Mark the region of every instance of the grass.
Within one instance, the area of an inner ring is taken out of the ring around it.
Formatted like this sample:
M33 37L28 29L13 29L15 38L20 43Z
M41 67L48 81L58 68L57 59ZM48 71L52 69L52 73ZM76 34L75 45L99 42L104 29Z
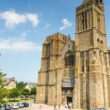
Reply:
M18 102L18 103L21 102L26 102L34 100L30 98L25 99L21 99L17 98L15 100L11 99L12 100L6 99L5 100L6 104L12 104Z

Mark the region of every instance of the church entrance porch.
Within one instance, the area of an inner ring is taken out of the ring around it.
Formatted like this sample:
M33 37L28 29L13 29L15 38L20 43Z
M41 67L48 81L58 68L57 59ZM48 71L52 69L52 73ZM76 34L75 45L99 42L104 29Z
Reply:
M69 98L67 95L67 106L68 104L73 102L73 98L69 96Z
M62 104L65 105L69 105L71 103L72 105L73 99L73 88L62 88Z
M73 91L74 83L74 79L72 78L66 78L62 80L62 89L61 87L62 91L62 104L65 105L65 104L68 105L71 103L73 103Z

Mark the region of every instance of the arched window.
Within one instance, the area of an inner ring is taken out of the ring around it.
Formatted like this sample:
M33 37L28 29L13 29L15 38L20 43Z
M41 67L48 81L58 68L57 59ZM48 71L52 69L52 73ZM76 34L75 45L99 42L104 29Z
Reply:
M98 0L96 0L97 5L98 4Z
M101 39L101 44L103 44L103 41Z
M101 48L103 48L103 41L101 40L100 44L101 42Z
M100 48L100 41L101 40L97 39L97 43L99 48Z
M100 0L100 3L103 3L103 0Z
M72 52L73 51L68 50L70 51L67 51L66 55L65 53L65 66L70 66L74 65L74 56Z
M82 13L82 28L84 31L84 13Z

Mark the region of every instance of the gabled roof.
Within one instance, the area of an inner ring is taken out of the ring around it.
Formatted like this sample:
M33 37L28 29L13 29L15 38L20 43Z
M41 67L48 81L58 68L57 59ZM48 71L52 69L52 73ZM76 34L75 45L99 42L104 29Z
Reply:
M7 85L12 81L16 82L15 77L11 77L13 78L4 78L4 85Z
M35 83L30 82L28 83L27 83L26 87L27 85L31 87L36 87L37 84Z

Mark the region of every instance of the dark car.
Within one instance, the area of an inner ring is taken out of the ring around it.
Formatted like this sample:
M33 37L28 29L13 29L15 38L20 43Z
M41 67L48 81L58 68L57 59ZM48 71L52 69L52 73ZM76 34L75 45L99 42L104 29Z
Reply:
M24 106L25 107L29 107L29 103L25 102L23 102Z
M0 110L7 110L5 108L6 106L2 104L0 104Z

